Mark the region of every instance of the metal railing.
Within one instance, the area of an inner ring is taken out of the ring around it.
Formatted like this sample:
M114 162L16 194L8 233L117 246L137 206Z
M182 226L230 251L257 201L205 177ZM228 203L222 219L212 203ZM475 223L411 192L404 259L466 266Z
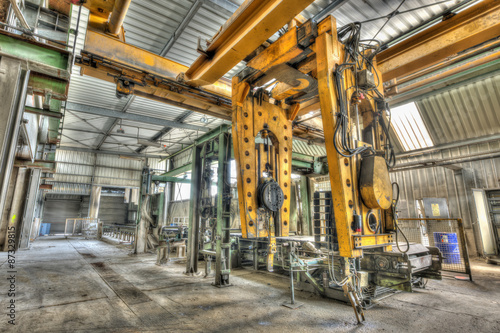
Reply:
M119 240L121 242L132 243L135 241L136 231L136 226L120 226L106 225L104 226L103 227L103 235L112 238Z
M470 282L472 279L470 263L463 224L461 219L443 218L400 218L398 221L399 228L407 238L409 242L419 243L425 246L437 247L442 252L443 256L442 271L448 272L465 274L469 276ZM398 234L400 244L405 239L399 230Z
M102 235L102 224L98 218L66 218L65 224L64 237L73 236L83 236L87 239L100 239Z

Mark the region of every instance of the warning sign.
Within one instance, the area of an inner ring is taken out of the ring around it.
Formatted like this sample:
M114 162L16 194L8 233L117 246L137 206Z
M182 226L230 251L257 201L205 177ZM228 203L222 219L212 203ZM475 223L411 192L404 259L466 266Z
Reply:
M434 216L438 216L442 215L440 213L439 204L431 204L432 210L432 215Z

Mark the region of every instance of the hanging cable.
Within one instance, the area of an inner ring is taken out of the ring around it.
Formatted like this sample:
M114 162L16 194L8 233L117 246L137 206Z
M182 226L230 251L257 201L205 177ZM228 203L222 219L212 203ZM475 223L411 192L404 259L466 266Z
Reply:
M392 206L392 210L393 218L396 228L396 245L398 249L401 253L407 253L409 250L410 245L408 239L404 233L401 229L398 224L396 212L398 201L399 203L400 190L399 186L396 182L392 182L392 186L394 190L394 185L397 189L397 195L395 199L393 199ZM406 243L406 250L404 251L401 250L399 245L398 238L398 230L404 238Z

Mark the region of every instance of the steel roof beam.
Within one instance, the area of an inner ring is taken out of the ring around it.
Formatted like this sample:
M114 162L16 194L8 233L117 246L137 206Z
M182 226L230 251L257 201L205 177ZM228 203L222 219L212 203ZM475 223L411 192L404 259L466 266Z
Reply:
M159 54L159 55L163 57L167 55L167 54L174 44L184 31L196 14L205 1L206 0L196 0L192 5L188 12L181 22Z
M384 82L417 72L442 61L458 53L498 37L500 33L500 2L493 0L484 0L437 24L379 53L376 58Z
M185 77L192 85L208 85L215 82L250 54L275 33L309 5L313 0L249 0L244 2L222 27L203 53L191 66L185 73Z
M115 118L115 119L105 132L106 132L103 136L101 140L97 146L98 151L99 150L111 133L115 127L118 123L119 119L117 118ZM134 100L135 99L135 95L130 95L128 100L121 112L124 113L126 112Z
M227 16L231 16L239 7L239 6L227 0L206 0L205 2L206 6L210 7L215 10L224 14Z
M159 141L163 137L171 131L174 129L171 127L165 127L160 131L148 140L155 142ZM186 112L176 119L176 121L181 123L185 121L193 112L191 111L186 111ZM141 146L141 147L136 150L136 152L140 153L141 152L148 147L144 145Z
M329 15L334 11L338 9L344 4L350 0L334 0L328 5L315 15L313 16L313 20L317 22L318 22L323 18L328 15Z
M141 154L126 152L122 152L103 150L98 150L94 149L84 148L65 146L61 146L56 149L61 150L85 152L86 152L98 154L119 155L124 156L141 157L150 158L159 158L157 159L166 158L164 157L169 155L167 154L160 154L156 155L152 154Z
M68 110L84 113L107 117L117 118L122 119L157 125L168 127L176 128L180 128L197 131L203 132L207 132L210 130L205 127L188 124L157 118L141 115L129 113L123 113L119 111L112 110L98 107L95 107L77 103L68 102L66 106Z

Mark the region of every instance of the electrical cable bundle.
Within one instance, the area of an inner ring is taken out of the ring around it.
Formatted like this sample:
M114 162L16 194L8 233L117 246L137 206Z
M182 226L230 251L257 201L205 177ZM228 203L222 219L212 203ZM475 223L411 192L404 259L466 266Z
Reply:
M392 183L393 188L395 185L397 189L397 195L395 199L393 199L392 208L393 219L396 227L396 245L398 249L401 253L407 253L409 250L410 245L409 242L408 238L406 236L400 228L397 221L396 215L396 211L397 205L399 201L400 190L399 185L395 182ZM399 246L398 237L398 230L404 238L406 242L406 246L407 246L405 251L402 251Z
M345 50L344 63L337 66L335 73L336 87L339 105L339 111L337 114L337 119L334 137L334 145L337 152L342 156L347 157L351 157L369 150L373 151L373 148L366 146L352 148L349 143L350 139L349 134L349 119L348 106L349 100L347 94L347 90L344 86L344 82L343 72L349 69L353 71L355 79L358 69L362 69L367 60L360 51L360 39L361 25L358 21L347 25L339 29L338 34L338 38L345 46ZM357 83L355 87L357 91Z
M385 144L385 155L384 157L386 161L387 166L389 169L394 167L396 163L396 157L392 143L391 139L390 138L389 130L391 126L392 114L389 107L388 103L384 103L386 108L389 113L389 122L388 126L386 126L383 118L380 120L381 126L384 132L386 137Z

